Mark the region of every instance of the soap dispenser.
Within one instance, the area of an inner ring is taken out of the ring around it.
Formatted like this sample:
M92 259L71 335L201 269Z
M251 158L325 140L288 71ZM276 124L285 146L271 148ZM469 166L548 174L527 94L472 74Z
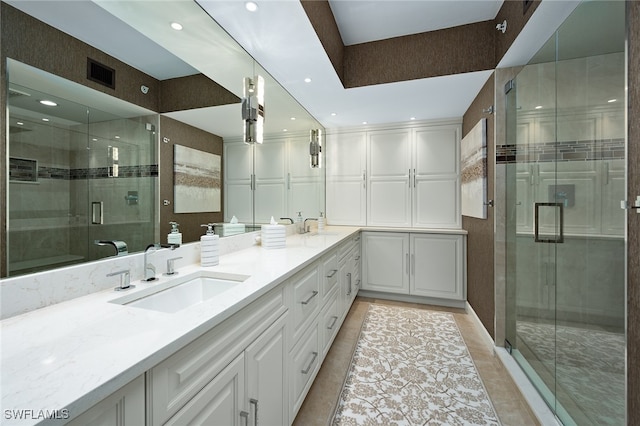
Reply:
M201 266L205 267L210 266L215 266L219 264L219 236L214 233L213 227L214 223L210 223L206 224L202 224L201 227L207 227L206 234L200 237L201 245Z
M318 217L317 225L318 233L320 233L324 231L325 226L326 222L326 218L324 217L323 212L320 212L319 219Z
M182 235L180 232L178 226L180 225L176 222L169 222L171 226L172 227L170 232L167 237L167 240L168 244L176 244L181 245L182 243Z
M303 234L304 232L304 221L300 211L296 213L298 214L295 220L296 224L296 232L300 234Z

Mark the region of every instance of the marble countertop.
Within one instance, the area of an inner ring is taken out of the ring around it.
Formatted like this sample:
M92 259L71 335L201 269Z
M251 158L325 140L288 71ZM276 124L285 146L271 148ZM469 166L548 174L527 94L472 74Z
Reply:
M122 297L125 293L105 290L6 319L0 322L1 332L0 385L2 394L1 407L2 424L34 425L43 420L35 418L41 410L67 410L72 418L89 408L180 349L284 281L361 228L360 227L328 227L323 234L292 235L287 238L286 248L269 250L255 246L221 256L219 266L203 268L198 264L178 268L179 274L188 274L200 270L215 271L250 276L244 282L214 298L175 313L166 313L116 304L108 301ZM137 281L132 292L140 291L158 284ZM28 416L25 420L15 420L16 411ZM57 419L47 424L62 424L67 420ZM160 282L171 279L163 276Z

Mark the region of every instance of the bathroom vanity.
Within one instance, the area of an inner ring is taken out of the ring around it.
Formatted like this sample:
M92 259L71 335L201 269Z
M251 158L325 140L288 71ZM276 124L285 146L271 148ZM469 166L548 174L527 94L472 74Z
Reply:
M201 268L197 262L177 266L178 274L152 283L141 282L133 273L131 282L136 288L126 292L105 290L2 320L2 398L3 424L36 424L44 420L56 424L125 424L138 425L206 423L209 418L228 425L244 424L290 424L298 411L357 293L360 280L360 229L355 227L329 227L325 232L288 236L285 249L268 250L256 245L223 255L217 267ZM151 303L164 292L169 292L181 309L171 313L162 302ZM207 280L223 282L214 296L207 296L207 284ZM197 302L183 301L197 294ZM177 250L190 250L186 245Z

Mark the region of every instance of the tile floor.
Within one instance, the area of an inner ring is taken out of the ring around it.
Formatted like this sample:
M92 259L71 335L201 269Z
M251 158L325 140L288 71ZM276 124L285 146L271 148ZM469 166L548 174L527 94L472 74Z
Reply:
M293 424L299 426L322 426L330 424L335 407L348 369L361 327L369 304L389 304L452 312L467 346L503 426L515 425L520 426L539 425L509 374L483 338L474 320L461 309L456 309L358 297L354 302L297 416Z

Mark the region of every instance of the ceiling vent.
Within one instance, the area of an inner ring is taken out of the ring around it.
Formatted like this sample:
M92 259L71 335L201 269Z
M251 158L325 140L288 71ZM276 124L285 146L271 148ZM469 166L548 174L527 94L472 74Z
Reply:
M115 70L100 63L90 58L87 58L87 78L90 80L115 90Z

